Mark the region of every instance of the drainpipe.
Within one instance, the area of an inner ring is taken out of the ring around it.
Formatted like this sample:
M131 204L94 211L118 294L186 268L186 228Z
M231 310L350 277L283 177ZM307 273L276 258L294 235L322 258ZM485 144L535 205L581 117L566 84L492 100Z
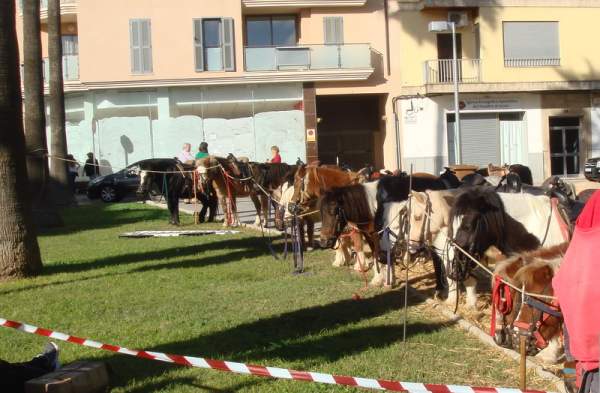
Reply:
M394 119L395 130L396 146L396 157L397 169L401 170L402 165L401 164L401 153L400 136L399 121L397 107L397 101L403 96L394 96L392 100Z
M387 75L390 76L391 74L391 69L390 50L390 46L389 23L389 11L388 0L384 0L384 5L385 25L386 47L386 55L387 71Z

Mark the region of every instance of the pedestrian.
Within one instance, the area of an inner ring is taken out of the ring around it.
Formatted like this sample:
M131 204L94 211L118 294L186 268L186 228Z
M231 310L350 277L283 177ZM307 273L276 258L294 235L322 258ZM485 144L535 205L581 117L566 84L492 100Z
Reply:
M577 384L580 393L599 393L600 380L598 371L600 355L600 313L591 311L596 310L600 296L600 280L598 254L597 246L600 241L600 192L596 191L588 201L577 220L571 241L563 259L559 270L554 277L552 285L563 315L565 327L568 332L565 336L565 347L577 362L576 366Z
M55 371L60 367L58 359L58 346L54 343L50 342L45 347L42 353L27 362L21 363L10 363L0 359L0 392L20 393L25 391L25 383L30 380L40 377L51 372Z
M72 193L75 194L76 192L76 185L75 181L78 176L78 171L80 166L78 162L77 162L72 154L68 154L67 157L68 163L67 161L68 166L69 178L69 183Z
M85 175L91 179L93 179L99 175L99 164L97 159L95 159L94 154L90 151L87 155L88 159L86 161L84 165L84 171Z
M208 149L208 143L206 142L201 142L198 149L198 153L195 155L195 159L197 160L202 159L209 156Z
M278 147L279 146L272 146L271 148L272 158L268 161L271 163L280 163L282 162L280 154L279 155L280 151Z
M183 145L182 151L179 153L178 158L181 163L192 164L193 164L194 157L191 152L191 144L186 142Z

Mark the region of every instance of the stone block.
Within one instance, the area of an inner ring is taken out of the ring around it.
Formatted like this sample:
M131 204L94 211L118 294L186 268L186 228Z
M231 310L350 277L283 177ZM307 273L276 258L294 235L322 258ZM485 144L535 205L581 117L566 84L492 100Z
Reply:
M98 393L108 391L109 381L107 369L105 364L101 362L89 362L84 361L73 363L63 367L55 372L47 374L41 377L26 382L25 393Z

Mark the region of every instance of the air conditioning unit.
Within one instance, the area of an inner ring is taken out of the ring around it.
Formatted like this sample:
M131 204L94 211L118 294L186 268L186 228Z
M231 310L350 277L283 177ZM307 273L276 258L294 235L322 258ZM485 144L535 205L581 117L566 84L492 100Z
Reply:
M456 26L457 27L461 27L468 26L469 24L469 13L465 11L449 11L448 14L448 21L450 22L454 22Z

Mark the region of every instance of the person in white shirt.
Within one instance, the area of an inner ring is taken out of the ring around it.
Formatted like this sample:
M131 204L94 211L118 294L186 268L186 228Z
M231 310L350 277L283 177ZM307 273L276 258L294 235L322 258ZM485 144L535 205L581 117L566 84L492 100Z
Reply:
M194 156L191 153L191 144L189 143L184 143L182 151L179 153L178 157L179 161L183 163L188 163L190 160L192 164L194 160Z

